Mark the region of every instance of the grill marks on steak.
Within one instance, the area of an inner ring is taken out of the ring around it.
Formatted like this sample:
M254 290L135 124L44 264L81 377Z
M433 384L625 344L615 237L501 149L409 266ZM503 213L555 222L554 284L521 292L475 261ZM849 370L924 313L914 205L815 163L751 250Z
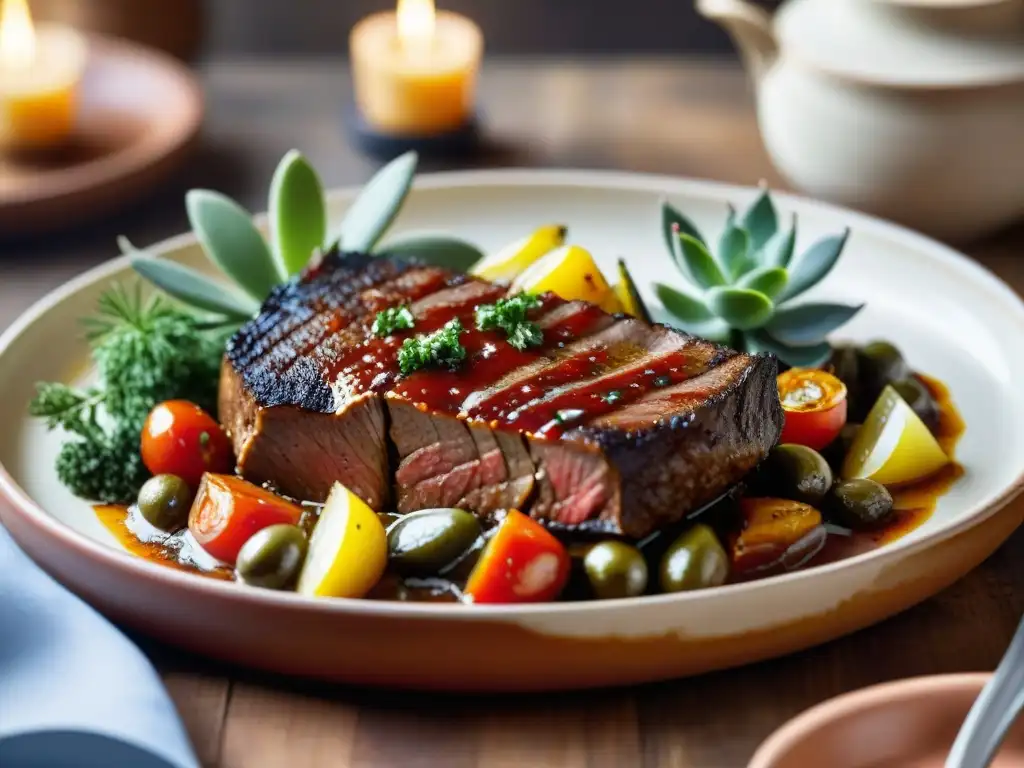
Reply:
M530 317L544 332L543 344L520 351L510 347L501 332L475 330L474 309L505 294L504 286L409 263L349 254L328 256L298 282L274 292L259 317L244 327L229 345L221 387L221 415L235 442L242 473L258 481L270 481L289 494L320 500L338 479L379 509L388 502L393 466L395 502L400 512L439 506L460 506L486 516L499 509L519 508L554 525L594 529L640 537L713 500L752 468L779 438L782 416L775 386L776 365L773 358L740 354L667 328L605 313L595 306L546 295ZM462 319L467 359L458 370L426 370L399 377L396 352L407 337L437 329L454 316ZM370 330L377 310L406 303L416 319L416 329L380 340Z

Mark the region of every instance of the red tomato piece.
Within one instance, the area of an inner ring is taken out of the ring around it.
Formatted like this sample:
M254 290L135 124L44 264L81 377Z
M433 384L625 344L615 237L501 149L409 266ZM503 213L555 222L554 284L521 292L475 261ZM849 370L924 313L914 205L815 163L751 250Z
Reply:
M149 414L144 425L141 440L141 453L144 464L152 474L170 474L178 476L195 489L205 472L228 473L235 467L232 446L225 432L213 418L196 404L181 399L158 404Z
M469 577L464 593L476 603L514 603L551 601L557 597L568 581L571 559L564 545L540 524L518 510L510 510L489 542Z
M822 370L793 368L778 376L778 392L784 412L784 424L781 439L781 443L800 444L816 450L825 449L838 435L847 421L847 387L838 378Z
M273 493L234 476L209 473L203 476L189 515L188 527L193 536L206 552L218 560L233 565L241 548L250 537L264 528L277 524L299 525L302 514L301 507Z

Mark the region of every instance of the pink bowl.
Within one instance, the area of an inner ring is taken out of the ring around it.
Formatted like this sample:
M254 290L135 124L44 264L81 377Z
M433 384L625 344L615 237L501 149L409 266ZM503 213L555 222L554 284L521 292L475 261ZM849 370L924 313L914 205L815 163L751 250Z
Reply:
M978 673L919 677L871 687L834 698L803 713L780 728L760 746L747 768L943 768L946 756L972 704L991 675ZM996 768L1024 768L1024 722L1023 718L1012 728L992 766Z

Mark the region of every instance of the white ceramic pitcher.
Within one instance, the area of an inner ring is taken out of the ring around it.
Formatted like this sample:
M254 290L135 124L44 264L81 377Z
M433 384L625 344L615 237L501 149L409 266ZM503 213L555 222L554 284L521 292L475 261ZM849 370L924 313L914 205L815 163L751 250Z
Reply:
M1024 215L1024 0L787 0L772 19L765 11L742 0L696 0L700 13L724 25L736 42L756 88L759 121L764 143L779 172L794 186L814 195L882 215L943 239L960 241L986 234Z

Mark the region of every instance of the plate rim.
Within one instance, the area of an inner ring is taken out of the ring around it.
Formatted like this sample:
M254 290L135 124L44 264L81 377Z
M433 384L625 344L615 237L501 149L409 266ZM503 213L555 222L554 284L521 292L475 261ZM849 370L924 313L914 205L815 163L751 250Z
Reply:
M166 587L206 593L207 597L240 600L248 605L284 610L313 610L330 614L466 620L490 619L499 620L599 612L605 614L648 606L676 605L746 594L871 564L880 566L938 544L984 523L1024 492L1024 465L1017 476L993 496L918 540L904 537L879 548L805 571L796 571L763 579L702 590L599 601L495 605L431 603L312 597L274 590L240 589L236 583L202 577L155 563L87 537L53 517L17 483L4 465L0 462L0 502L6 500L12 512L77 554L139 577L165 582ZM758 188L702 179L655 174L583 169L511 169L462 170L419 174L414 181L414 191L473 186L568 186L660 193L665 197L687 194L723 202L756 194ZM1024 300L996 275L970 257L934 239L878 217L787 192L772 192L777 202L843 218L854 232L859 226L936 256L948 267L964 271L1001 298L1024 329ZM93 284L100 283L128 266L130 257L118 256L87 270L39 298L0 335L0 360L17 338L68 297ZM195 235L185 232L154 243L148 248L160 254L196 244ZM351 185L331 189L327 195L329 203L351 198L360 187ZM253 216L260 226L266 222L265 212Z

